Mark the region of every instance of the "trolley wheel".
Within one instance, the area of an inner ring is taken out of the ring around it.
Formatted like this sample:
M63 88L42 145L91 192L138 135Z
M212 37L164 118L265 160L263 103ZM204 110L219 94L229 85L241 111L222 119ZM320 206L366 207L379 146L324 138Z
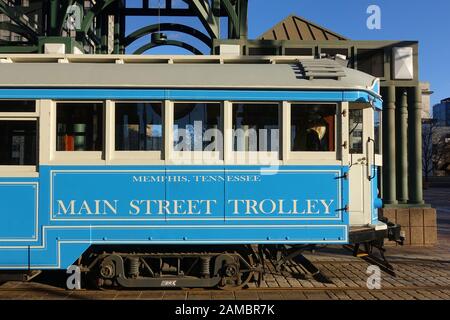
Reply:
M254 271L246 269L241 269L239 264L228 264L223 267L222 272L222 278L217 287L222 290L232 290L241 289L247 285L254 277ZM253 266L254 261L252 254L246 254L245 259L249 266Z

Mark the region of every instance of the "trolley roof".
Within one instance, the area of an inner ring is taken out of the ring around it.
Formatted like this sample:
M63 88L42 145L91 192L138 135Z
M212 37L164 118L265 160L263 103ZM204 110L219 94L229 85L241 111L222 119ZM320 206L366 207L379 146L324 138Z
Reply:
M236 57L214 56L141 56L113 55L35 55L0 55L0 87L50 87L115 88L191 88L234 89L265 89L364 90L378 96L374 89L377 82L377 78L356 70L344 67L334 60L291 57Z

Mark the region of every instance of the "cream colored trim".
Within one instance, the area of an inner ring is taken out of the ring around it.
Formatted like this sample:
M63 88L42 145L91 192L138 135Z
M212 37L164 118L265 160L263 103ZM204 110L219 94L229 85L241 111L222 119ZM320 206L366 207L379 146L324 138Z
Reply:
M383 156L378 154L376 154L375 157L375 165L378 166L383 166Z
M55 159L61 161L75 162L79 161L84 162L82 161L98 160L102 160L103 151L55 151Z
M3 115L0 115L0 121L36 121L38 118L38 116L34 114L33 116L21 117L13 116L7 117L3 117Z
M52 151L53 149L50 147L55 144L53 144L52 129L54 126L52 119L52 111L54 103L50 100L37 100L40 107L39 135L39 164L47 164L51 161Z
M163 120L164 142L164 158L168 163L168 160L172 158L173 146L174 135L173 134L174 112L173 107L173 102L165 99L164 104Z
M140 163L141 165L142 161L158 161L162 159L162 152L160 151L114 151L113 156L110 160L110 162L112 162L118 160L122 161L123 160L128 160L131 162Z
M232 112L232 103L229 101L224 101L223 106L223 112L224 134L224 142L223 140L224 146L224 160L225 164L231 164L233 155L233 143L232 139L233 135Z
M340 111L339 109L341 116L340 115L341 130L340 134L341 138L341 141L339 149L341 150L341 156L342 164L348 164L349 162L350 137L349 136L349 104L348 102L344 102L340 104Z
M172 157L168 160L168 164L173 165L223 165L224 161L221 158L221 152L215 151L211 152L199 151L190 152L192 151L173 151L171 155Z
M150 158L133 158L135 159L127 158L118 158L112 159L106 164L111 165L135 165L133 166L140 165L142 166L147 165L165 165L165 161L163 160L159 157L155 157L154 159Z
M286 162L290 160L291 152L290 153L291 143L291 109L291 105L288 101L283 101L282 106L282 120L281 131L282 129L281 141L282 145L281 146L282 158L284 162Z
M105 107L104 114L105 119L104 134L104 140L105 160L108 165L116 156L115 151L115 103L110 100L106 100L104 104L104 109Z
M380 153L375 155L376 160L375 163L378 166L383 166L383 125L384 127L383 120L383 115L381 111L380 114L380 124L381 122L380 129L379 137L380 141ZM375 126L374 129L375 131Z
M32 112L34 113L26 112L21 112L23 113L15 112L0 112L0 119L16 119L25 120L28 118L34 118L38 117L39 113L40 112Z
M365 136L363 142L366 148L365 152L367 167L367 175L371 177L371 166L376 165L375 144L373 140L375 136L374 133L374 108L367 108L363 111L366 118L363 120L366 131L367 136ZM368 143L369 137L372 142ZM375 164L374 161L374 154L375 156Z
M248 152L242 151L233 151L232 156L228 164L245 165L281 165L280 156L280 152L270 152L246 151Z
M290 152L289 159L294 161L295 160L308 160L311 164L311 161L322 160L326 160L331 161L338 160L337 152Z
M37 177L40 175L37 171L37 166L32 166L26 165L22 166L10 165L0 165L0 176L3 177Z
M309 166L313 165L332 166L339 166L343 163L339 160L333 159L335 160L327 159L290 159L286 161L282 161L284 165L302 165Z

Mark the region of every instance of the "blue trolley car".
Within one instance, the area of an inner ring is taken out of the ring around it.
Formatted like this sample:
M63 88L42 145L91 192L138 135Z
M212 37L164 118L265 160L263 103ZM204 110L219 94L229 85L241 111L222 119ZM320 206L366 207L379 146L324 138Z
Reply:
M262 271L262 255L280 251L283 260L296 250L319 244L366 244L382 246L384 238L398 239L399 228L379 220L377 208L381 205L377 176L381 166L381 101L379 93L379 79L345 67L333 60L255 57L170 57L12 55L0 57L0 265L2 271L65 269L75 264L84 272L93 274L98 285L133 287L229 287L242 286Z

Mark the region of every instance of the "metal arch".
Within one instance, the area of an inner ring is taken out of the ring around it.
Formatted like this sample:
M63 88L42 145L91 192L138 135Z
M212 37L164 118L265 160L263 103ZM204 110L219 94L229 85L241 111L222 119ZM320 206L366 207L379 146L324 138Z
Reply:
M238 35L240 39L242 38L246 39L248 36L248 0L240 0L240 5L238 9L239 25L239 29L240 31Z
M224 6L231 23L232 26L234 30L234 34L238 36L240 32L239 27L239 19L235 9L234 9L232 4L231 4L230 0L220 0L223 4Z
M200 21L207 31L211 39L220 39L220 32L219 19L217 16L218 10L220 13L220 7L222 3L230 20L230 24L233 29L235 37L240 38L241 35L246 33L244 26L240 26L242 22L239 16L239 12L246 8L248 4L248 0L237 0L233 1L229 0L213 0L212 7L208 0L181 0L190 6L188 7L196 14ZM95 17L112 4L122 0L99 0L86 14L83 20L81 28L81 32L85 34L87 33L95 18Z
M12 32L18 34L23 37L32 42L36 43L38 39L34 34L30 34L27 30L15 24L13 24L9 22L0 22L0 30L4 30Z
M73 4L75 0L67 0L69 1L64 1L62 6L58 15L58 23L59 33L61 33L63 29L64 25L64 22L66 18L67 13L67 9Z
M212 40L206 35L200 31L189 26L180 24L172 23L164 23L160 24L156 24L147 26L137 30L132 33L125 38L124 43L124 47L129 45L138 39L148 34L158 31L175 31L184 33L192 36L205 43L208 47L212 47Z
M149 43L143 46L136 50L133 54L142 54L146 51L153 48L161 46L167 46L165 45L179 47L187 50L191 52L196 55L204 55L201 51L189 44L181 41L173 40L168 40L163 43L159 44L153 43Z

